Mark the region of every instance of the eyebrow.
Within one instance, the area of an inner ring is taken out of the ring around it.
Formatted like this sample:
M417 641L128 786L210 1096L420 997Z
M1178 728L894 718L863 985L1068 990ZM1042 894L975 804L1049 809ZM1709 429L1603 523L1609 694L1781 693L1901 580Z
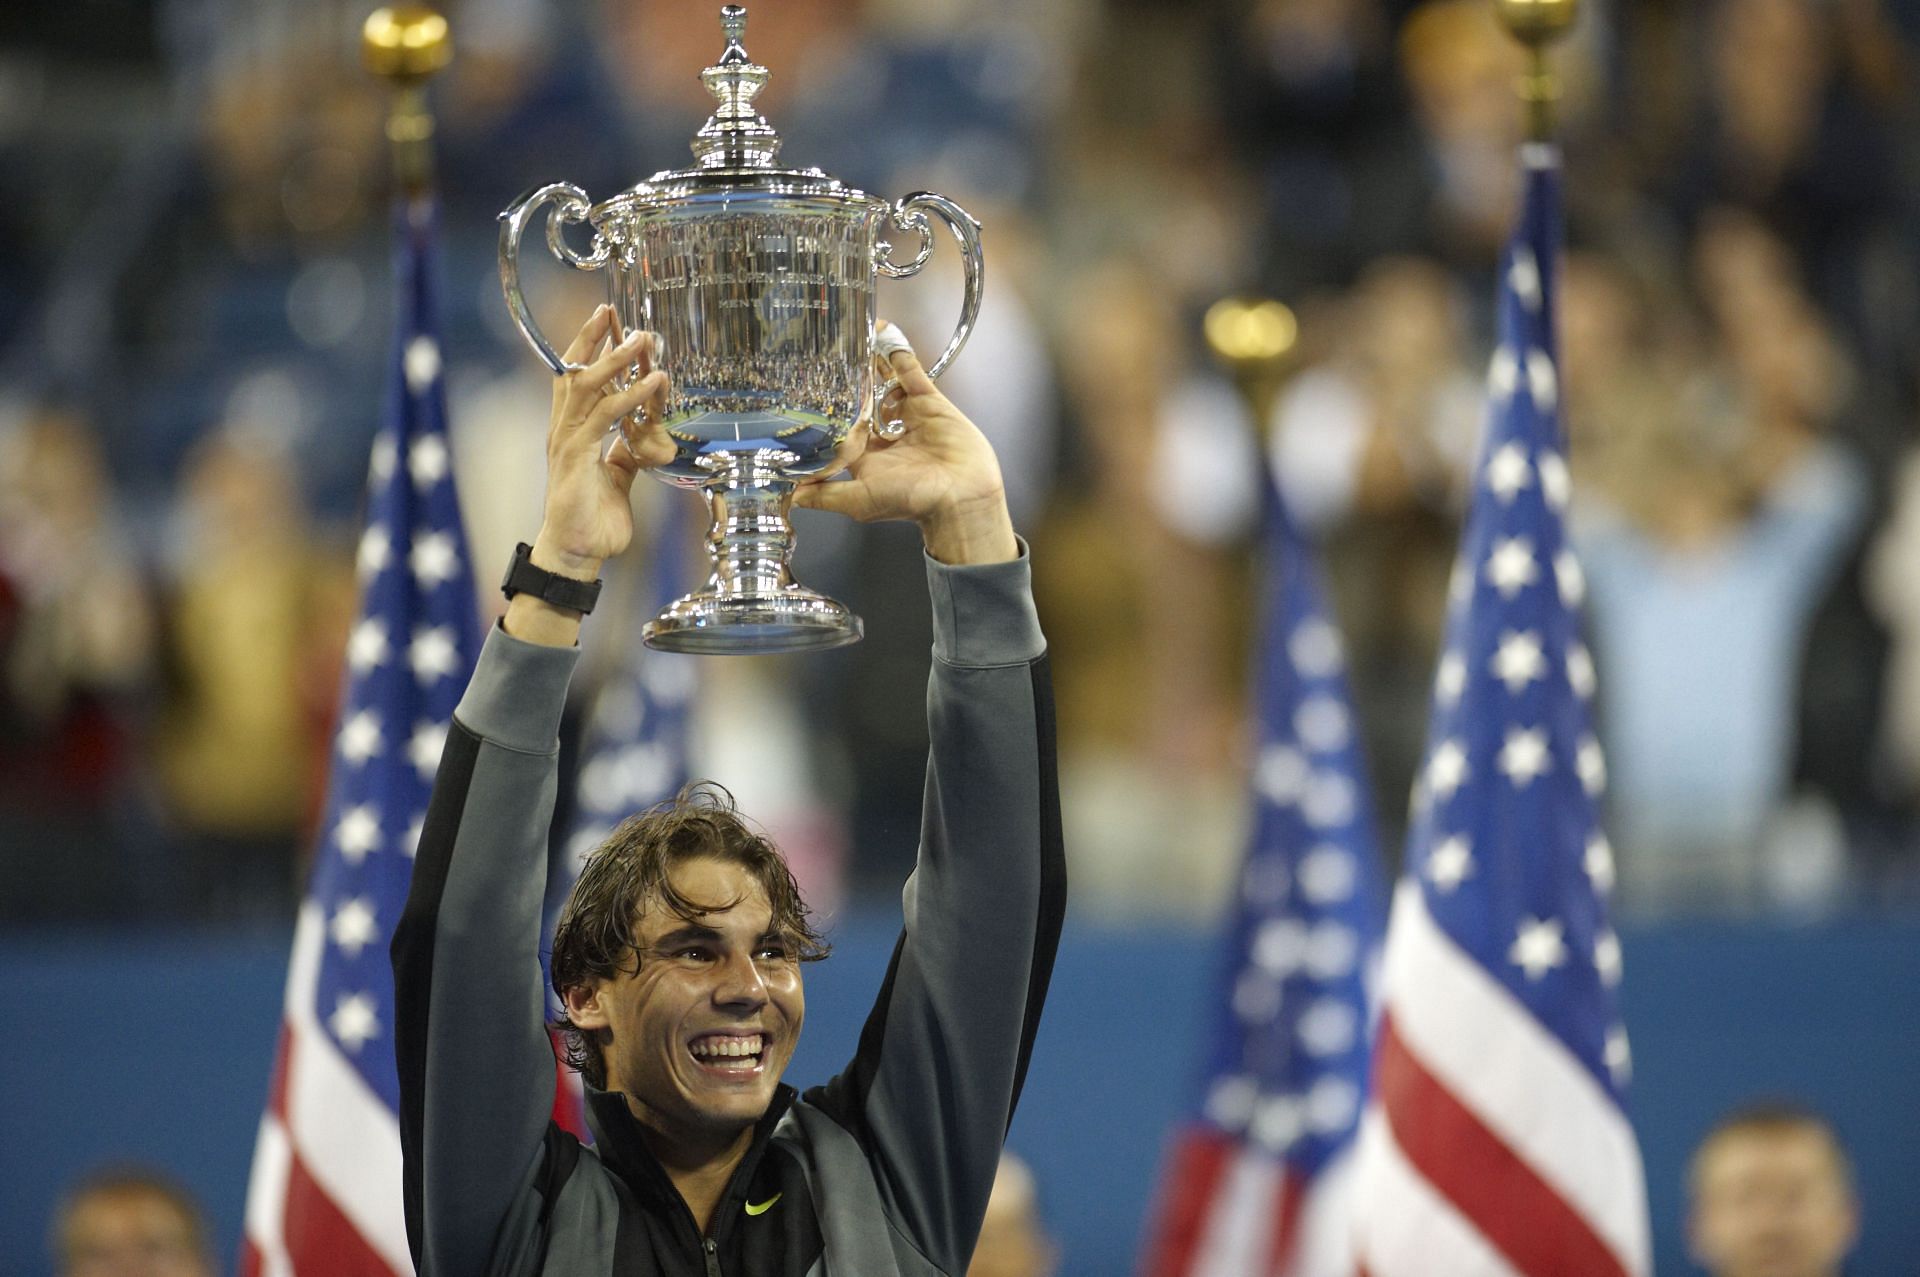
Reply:
M726 937L717 929L694 923L687 923L665 934L653 941L651 948L659 949L692 942L715 944L724 943ZM778 927L770 927L757 936L756 944L774 941L785 944L795 943L793 933Z

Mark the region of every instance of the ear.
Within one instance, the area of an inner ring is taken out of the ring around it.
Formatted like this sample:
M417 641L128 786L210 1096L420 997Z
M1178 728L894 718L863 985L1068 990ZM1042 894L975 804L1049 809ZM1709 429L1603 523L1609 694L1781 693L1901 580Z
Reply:
M597 981L571 986L561 996L569 1021L578 1029L584 1031L596 1031L610 1028L610 1021L602 996L603 981Z

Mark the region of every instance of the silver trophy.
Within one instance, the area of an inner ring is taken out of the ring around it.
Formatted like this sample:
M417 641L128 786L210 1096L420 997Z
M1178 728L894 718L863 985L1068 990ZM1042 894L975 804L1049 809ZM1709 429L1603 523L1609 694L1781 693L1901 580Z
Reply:
M662 338L656 362L672 380L663 424L678 453L654 473L677 486L700 489L709 504L712 575L703 588L672 603L642 631L651 647L694 653L759 653L830 648L859 640L862 623L845 605L793 582L789 512L797 481L836 468L838 448L853 428L869 428L882 438L898 437L900 422L886 420L883 399L894 383L876 376L873 356L875 275L902 278L919 272L935 248L928 213L943 221L958 241L966 272L961 318L945 350L927 371L937 378L965 344L978 314L984 276L978 223L950 199L922 191L890 204L816 170L774 167L781 139L751 104L770 74L744 50L745 6L728 4L720 12L727 45L719 62L700 74L719 106L691 143L697 165L659 173L596 205L579 186L562 182L533 189L501 214L500 271L505 298L523 334L556 375L572 369L535 325L517 279L520 239L539 207L551 203L545 238L553 254L579 270L608 270L610 298L623 331L650 330ZM895 263L888 228L918 237L912 260ZM563 236L566 226L584 222L593 229L589 250L580 252Z

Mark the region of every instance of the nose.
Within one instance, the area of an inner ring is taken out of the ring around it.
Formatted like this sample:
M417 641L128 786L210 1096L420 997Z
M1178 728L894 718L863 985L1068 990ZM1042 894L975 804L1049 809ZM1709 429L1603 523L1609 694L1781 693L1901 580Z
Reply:
M715 1003L731 1008L754 1010L766 1004L769 998L763 974L749 952L735 952L718 966L713 993Z

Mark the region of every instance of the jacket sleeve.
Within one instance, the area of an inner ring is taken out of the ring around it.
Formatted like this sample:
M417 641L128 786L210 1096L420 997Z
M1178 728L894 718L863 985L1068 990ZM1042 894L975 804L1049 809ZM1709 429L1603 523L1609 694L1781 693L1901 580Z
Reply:
M577 650L536 646L493 629L451 725L418 848L410 895L393 940L406 1219L415 1265L422 1277L477 1277L486 1271L503 1221L535 1170L552 1107L556 1063L546 1029L539 947L548 832L557 786L558 726Z
M806 1098L855 1135L873 1167L894 1226L941 1272L963 1272L977 1237L1003 1141L1020 1092L1064 917L1065 875L1055 767L1053 712L1044 645L1029 592L1029 567L1024 556L1012 563L954 568L928 561L936 635L928 696L930 751L919 860L903 894L904 928L850 1067Z

